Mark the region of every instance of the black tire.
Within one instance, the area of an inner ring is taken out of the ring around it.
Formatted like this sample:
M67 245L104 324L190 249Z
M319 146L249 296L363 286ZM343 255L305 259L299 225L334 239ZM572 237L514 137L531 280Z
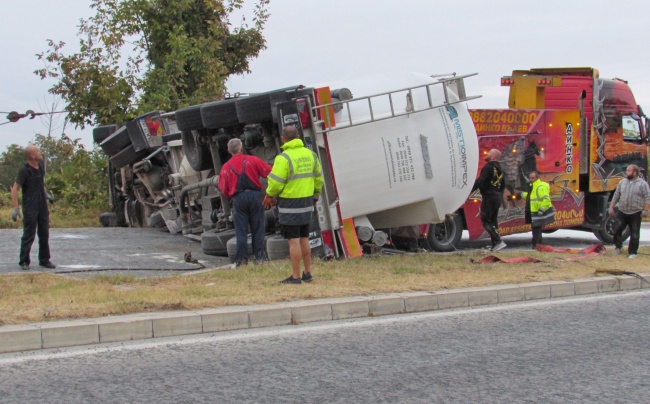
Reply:
M229 239L226 244L228 257L234 262L236 261L237 246L236 245L236 237ZM253 255L252 240L249 235L247 238L247 256L249 257Z
M127 199L125 203L125 216L128 226L134 228L139 228L143 227L143 214L142 207L141 203L137 200L133 199Z
M616 216L612 218L608 215L600 230L594 230L594 235L604 244L614 244L614 233L616 226ZM622 234L622 241L625 241L630 235L630 231L629 227L626 227Z
M102 142L101 141L100 146L107 155L112 156L123 150L128 146L131 145L131 142L126 126L124 126L111 135Z
M127 147L110 158L110 162L116 169L120 169L128 165L138 161L138 160L147 155L147 150L143 150L139 152L136 152L132 144Z
M117 125L106 125L104 126L100 126L93 129L93 141L98 144L102 142L111 135L118 129Z
M201 116L201 110L202 104L199 104L181 109L176 111L175 114L176 123L178 128L180 132L189 131L187 132L197 130L204 129Z
M542 230L542 233L547 234L555 233L558 229L550 229L546 230Z
M297 85L283 89L239 98L235 103L236 107L237 115L239 122L244 124L248 124L274 121L272 105L278 102L284 101L288 99L287 91L299 89Z
M216 229L205 231L201 236L201 245L203 252L208 255L221 256L228 256L227 246L227 242L231 239L235 237L235 230L216 231L218 230Z
M462 236L463 226L462 216L458 213L448 216L444 223L435 224L431 224L427 237L428 250L438 252L447 252L456 251L459 243Z
M203 128L214 129L224 128L237 125L239 124L239 120L237 116L237 112L235 103L238 99L231 99L227 100L209 103L203 105L200 110Z
M191 167L196 171L204 171L213 168L213 162L209 146L201 144L199 140L200 135L198 131L193 131L189 132L182 132L181 134L183 151Z
M104 212L106 213L102 213L99 217L99 221L103 228L104 227L116 227L117 223L117 216L115 212Z
M116 227L126 227L128 226L125 215L125 200L121 198L117 197L113 205L114 207L114 211L116 218Z
M270 261L274 260L285 259L290 257L288 240L283 237L279 235L275 235L270 237L266 241L266 248L267 256Z

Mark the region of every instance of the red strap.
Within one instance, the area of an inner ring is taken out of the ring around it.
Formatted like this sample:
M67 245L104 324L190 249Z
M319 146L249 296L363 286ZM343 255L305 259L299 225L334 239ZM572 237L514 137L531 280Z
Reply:
M600 244L593 245L582 249L556 248L548 245L538 244L536 247L537 251L541 252L564 253L576 254L580 256L570 258L560 259L555 259L549 262L566 261L571 261L603 254L606 252L606 248ZM469 259L473 263L477 263L481 264L488 263L509 263L546 262L544 261L530 257L518 257L506 259L491 255L489 255L479 260Z

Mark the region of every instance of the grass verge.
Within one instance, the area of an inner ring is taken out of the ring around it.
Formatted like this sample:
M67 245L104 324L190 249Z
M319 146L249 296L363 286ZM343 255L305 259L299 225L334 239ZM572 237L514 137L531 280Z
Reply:
M96 209L77 209L66 207L60 207L55 204L50 206L50 228L71 228L100 227L99 217L102 212ZM13 210L11 207L4 207L0 209L0 229L22 229L22 218L15 222L10 218Z
M626 255L616 256L610 254L570 261L576 255L515 250L497 253L500 258L528 256L543 260L539 263L509 264L475 264L470 262L471 258L477 260L483 257L480 251L471 251L448 255L424 253L374 257L313 263L314 283L298 285L283 285L278 282L290 274L290 262L283 260L256 266L251 264L236 270L220 269L194 274L142 279L126 275L103 275L81 280L60 275L28 273L0 276L0 324L16 324L54 320L95 317L152 311L210 308L237 305L264 304L309 299L370 295L397 292L428 291L553 280L558 281L592 277L596 270L610 270L643 271L650 262L650 247L641 248L638 260L629 260Z

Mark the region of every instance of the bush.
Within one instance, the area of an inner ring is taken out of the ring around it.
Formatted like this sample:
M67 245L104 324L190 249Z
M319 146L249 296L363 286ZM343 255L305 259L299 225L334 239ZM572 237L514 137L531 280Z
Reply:
M34 144L40 148L44 157L47 173L45 180L48 192L55 197L56 203L50 207L51 227L79 227L83 225L99 226L98 216L101 212L109 209L107 162L106 157L100 149L86 150L80 139L71 139L63 134L60 139L49 136L36 135ZM19 169L25 162L21 147L11 144L6 151L0 155L0 208L7 209L6 222L4 217L0 219L0 228L9 228L20 227L20 221L17 226L10 218L12 206L10 188ZM89 215L95 215L93 221Z
M5 208L5 207L9 208L13 208L11 199L11 195L9 191L0 191L0 208Z

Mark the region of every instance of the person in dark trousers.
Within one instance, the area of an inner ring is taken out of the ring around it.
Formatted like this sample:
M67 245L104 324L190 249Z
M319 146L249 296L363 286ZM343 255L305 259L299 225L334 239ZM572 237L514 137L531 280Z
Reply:
M251 230L253 252L256 263L264 262L265 213L262 204L263 196L260 178L266 178L271 170L271 166L257 157L243 154L242 143L240 139L235 138L228 141L228 150L232 157L222 167L218 182L218 188L227 198L231 199L237 246L235 263L236 267L248 264L247 234L249 225Z
M622 233L626 227L630 227L630 238L628 246L628 254L629 258L637 258L640 235L640 230L642 218L648 217L648 210L650 207L650 188L645 180L639 176L639 167L635 165L629 165L626 170L626 177L619 182L610 204L609 213L611 217L616 216L617 222L614 236L615 254L620 254L622 246ZM618 213L614 209L618 202Z
M525 224L532 224L532 240L531 245L534 250L538 244L542 244L542 225L536 225L536 218L540 217L548 213L550 216L553 207L550 195L550 189L549 184L541 180L537 171L533 171L529 173L529 190L520 194L521 197L526 199Z
M311 247L309 243L309 224L323 185L323 180L320 163L315 153L304 145L295 126L286 126L283 131L281 138L283 152L275 158L273 168L268 178L268 186L264 200L264 207L268 209L275 204L274 198L277 197L277 203L282 236L288 239L292 269L292 275L281 282L289 284L299 284L303 281L310 282L314 279L311 273ZM304 265L304 271L301 279L300 272L300 265L301 259Z
M472 192L479 188L482 198L480 210L482 225L490 236L492 246L490 251L495 252L507 247L505 243L501 240L498 230L498 215L499 209L503 203L503 193L505 186L504 175L500 165L501 152L496 149L492 149L487 154L485 158L486 163L481 170L480 174L473 187Z
M45 172L42 154L39 148L33 145L29 145L23 151L27 161L20 169L11 190L11 194L13 206L12 218L15 222L21 215L18 200L18 192L22 189L23 234L21 242L19 265L22 270L29 270L31 248L37 233L39 241L39 251L38 258L40 266L50 269L57 268L50 260L49 237L49 213L47 201L53 202L53 197L47 193L44 182Z

